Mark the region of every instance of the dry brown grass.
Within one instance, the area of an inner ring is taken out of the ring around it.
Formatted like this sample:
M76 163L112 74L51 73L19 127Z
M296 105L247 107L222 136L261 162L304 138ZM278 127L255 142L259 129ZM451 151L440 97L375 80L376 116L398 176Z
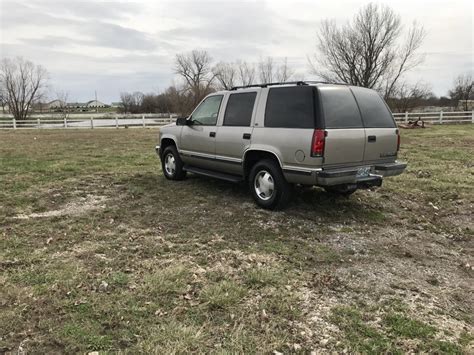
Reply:
M359 191L349 198L335 199L318 188L299 190L294 202L285 212L270 212L256 208L244 186L191 176L181 183L164 180L153 149L158 131L152 129L0 132L0 352L22 349L35 353L110 350L174 352L303 352L347 349L356 352L472 352L473 318L473 277L474 131L471 126L444 126L403 132L402 158L410 163L405 175L386 180L383 187L375 191Z

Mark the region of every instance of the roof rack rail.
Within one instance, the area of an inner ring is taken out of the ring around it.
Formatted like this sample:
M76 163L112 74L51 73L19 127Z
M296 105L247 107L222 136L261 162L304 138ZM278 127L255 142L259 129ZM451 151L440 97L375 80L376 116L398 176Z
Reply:
M240 86L236 86L231 88L231 90L243 89L247 88L258 87L264 88L269 86L282 85L287 85L285 84L292 85L290 84L297 85L309 85L302 81L293 81L291 82L276 82L259 84L255 84Z
M260 84L255 84L240 86L236 86L231 88L230 90L234 91L238 89L243 89L256 87L265 88L269 86L284 85L294 85L301 86L318 83L323 84L347 85L349 84L344 83L331 82L319 81L309 81L305 80L303 81L279 82L266 83Z
M320 81L310 80L306 80L303 82L310 84L324 84L341 85L349 85L348 83L340 82L336 82Z

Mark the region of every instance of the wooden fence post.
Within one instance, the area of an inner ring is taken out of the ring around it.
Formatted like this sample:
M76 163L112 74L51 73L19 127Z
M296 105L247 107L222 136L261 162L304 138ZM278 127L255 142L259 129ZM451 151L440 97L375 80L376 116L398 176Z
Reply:
M16 129L16 120L17 119L13 118L13 129Z
M119 117L115 116L115 125L117 130L119 127L118 122L118 118Z
M145 117L146 116L142 115L142 124L144 128L145 126Z
M38 128L42 128L40 126L40 118L37 118L37 124Z
M64 128L67 128L68 127L67 122L67 118L65 115L64 120Z
M439 123L442 124L443 120L443 111L441 110L439 114Z
M408 119L409 115L407 110L405 113L405 123L408 123Z
M474 110L472 110L471 113L471 121L474 125Z
M92 130L94 128L93 117L90 118L90 124Z

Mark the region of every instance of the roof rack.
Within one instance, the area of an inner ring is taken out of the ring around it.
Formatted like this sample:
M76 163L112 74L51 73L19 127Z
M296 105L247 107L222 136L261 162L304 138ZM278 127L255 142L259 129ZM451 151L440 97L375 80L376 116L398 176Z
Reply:
M304 80L306 81L301 81L281 82L277 82L258 84L254 84L242 86L236 86L231 88L232 91L239 89L243 89L256 87L265 88L269 86L284 85L292 85L303 86L311 84L326 84L345 85L349 85L345 83L330 82L320 81L311 81Z

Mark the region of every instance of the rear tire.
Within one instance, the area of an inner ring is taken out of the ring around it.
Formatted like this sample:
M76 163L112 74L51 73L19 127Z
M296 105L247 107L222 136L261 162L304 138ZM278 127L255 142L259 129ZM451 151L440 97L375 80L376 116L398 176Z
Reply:
M249 186L253 197L258 206L267 209L276 210L285 208L291 199L292 195L292 186L286 181L278 164L274 161L269 159L258 161L251 169L249 176Z
M330 193L334 195L343 196L349 196L355 192L356 190L357 192L357 186L353 184L343 184L345 185L341 185L329 186L325 187L326 192Z
M162 170L165 177L170 180L183 180L186 176L186 172L183 168L183 163L180 158L179 154L175 146L168 146L164 151L161 158L162 166Z

